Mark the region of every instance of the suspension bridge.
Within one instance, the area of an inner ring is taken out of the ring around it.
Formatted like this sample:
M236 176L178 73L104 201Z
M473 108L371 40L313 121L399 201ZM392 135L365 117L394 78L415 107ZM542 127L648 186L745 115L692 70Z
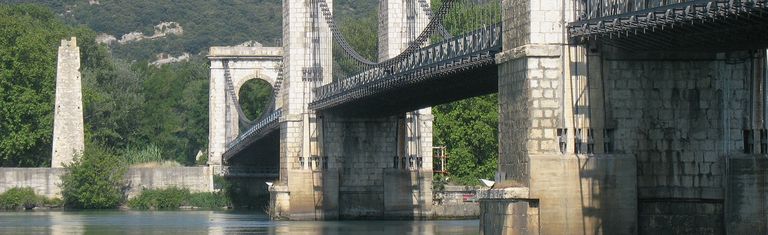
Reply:
M428 218L434 215L432 200L432 106L491 93L499 95L499 157L494 188L481 192L481 228L484 233L570 233L653 234L666 231L710 234L768 231L767 207L753 202L768 200L764 159L768 116L766 54L768 25L766 1L544 0L445 0L435 7L425 0L379 0L378 58L367 58L349 44L335 20L332 0L283 0L283 45L279 48L211 48L211 110L209 164L227 176L268 178L276 181L269 187L271 216L292 219L319 219L386 217ZM238 105L239 86L248 79L263 79L273 86L273 94L262 116L250 121ZM334 58L333 47L344 53ZM468 11L475 17L461 18Z

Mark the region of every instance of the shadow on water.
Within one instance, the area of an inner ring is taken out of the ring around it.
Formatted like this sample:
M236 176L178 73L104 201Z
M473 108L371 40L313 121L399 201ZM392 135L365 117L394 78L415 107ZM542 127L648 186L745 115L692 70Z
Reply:
M49 212L0 212L0 234L228 234L237 233L262 234L410 234L417 230L422 234L477 234L479 224L477 220L447 221L271 221L266 214L258 212L204 211L58 211Z

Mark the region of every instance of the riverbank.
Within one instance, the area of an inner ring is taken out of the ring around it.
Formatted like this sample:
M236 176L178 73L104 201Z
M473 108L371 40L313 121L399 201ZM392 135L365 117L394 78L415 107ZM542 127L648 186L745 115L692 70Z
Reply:
M152 168L130 167L125 175L126 187L125 193L127 198L132 198L136 196L144 189L159 189L171 187L187 188L193 192L209 192L213 191L213 179L211 170L207 167L180 167ZM33 189L36 194L51 198L61 198L61 176L67 171L63 168L0 168L0 193L3 193L12 188L23 187L28 187Z

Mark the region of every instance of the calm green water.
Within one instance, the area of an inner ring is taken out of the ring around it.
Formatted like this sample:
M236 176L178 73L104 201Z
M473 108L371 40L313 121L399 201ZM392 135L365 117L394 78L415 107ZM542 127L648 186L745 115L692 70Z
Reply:
M398 234L479 234L479 220L411 221L270 221L266 214L216 211L87 211L70 212L54 211L52 212L0 212L0 234L162 234L166 235L177 234L308 234Z

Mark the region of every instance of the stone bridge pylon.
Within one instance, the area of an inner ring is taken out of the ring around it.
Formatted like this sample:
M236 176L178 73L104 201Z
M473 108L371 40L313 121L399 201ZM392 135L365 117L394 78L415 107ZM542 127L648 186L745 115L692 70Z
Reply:
M279 180L270 188L272 216L303 220L367 217L423 217L431 214L432 194L432 116L429 108L387 117L351 116L339 111L318 112L308 107L315 97L315 88L332 83L332 34L328 23L323 17L332 12L333 0L316 1L310 0L283 0L283 48L257 48L213 47L209 56L211 61L209 157L209 164L213 166L234 165L246 160L249 167L274 166L279 169ZM230 151L230 144L238 141L239 129L236 95L228 94L227 89L237 91L245 81L256 78L264 80L277 87L275 108L280 114L276 124L264 133L265 137L235 151ZM379 60L386 60L399 54L421 33L429 21L427 15L416 0L387 0L380 2L380 19L379 29L380 47ZM227 75L233 88L229 88Z
M260 79L270 84L275 93L283 58L282 48L276 47L211 47L208 58L211 62L211 69L209 89L209 158L208 162L216 172L222 165L223 161L222 157L227 148L227 144L234 140L239 134L240 124L238 110L238 100L240 88L249 80ZM278 99L274 105L279 108L283 103ZM231 88L227 80L231 82ZM235 94L230 96L229 92Z

